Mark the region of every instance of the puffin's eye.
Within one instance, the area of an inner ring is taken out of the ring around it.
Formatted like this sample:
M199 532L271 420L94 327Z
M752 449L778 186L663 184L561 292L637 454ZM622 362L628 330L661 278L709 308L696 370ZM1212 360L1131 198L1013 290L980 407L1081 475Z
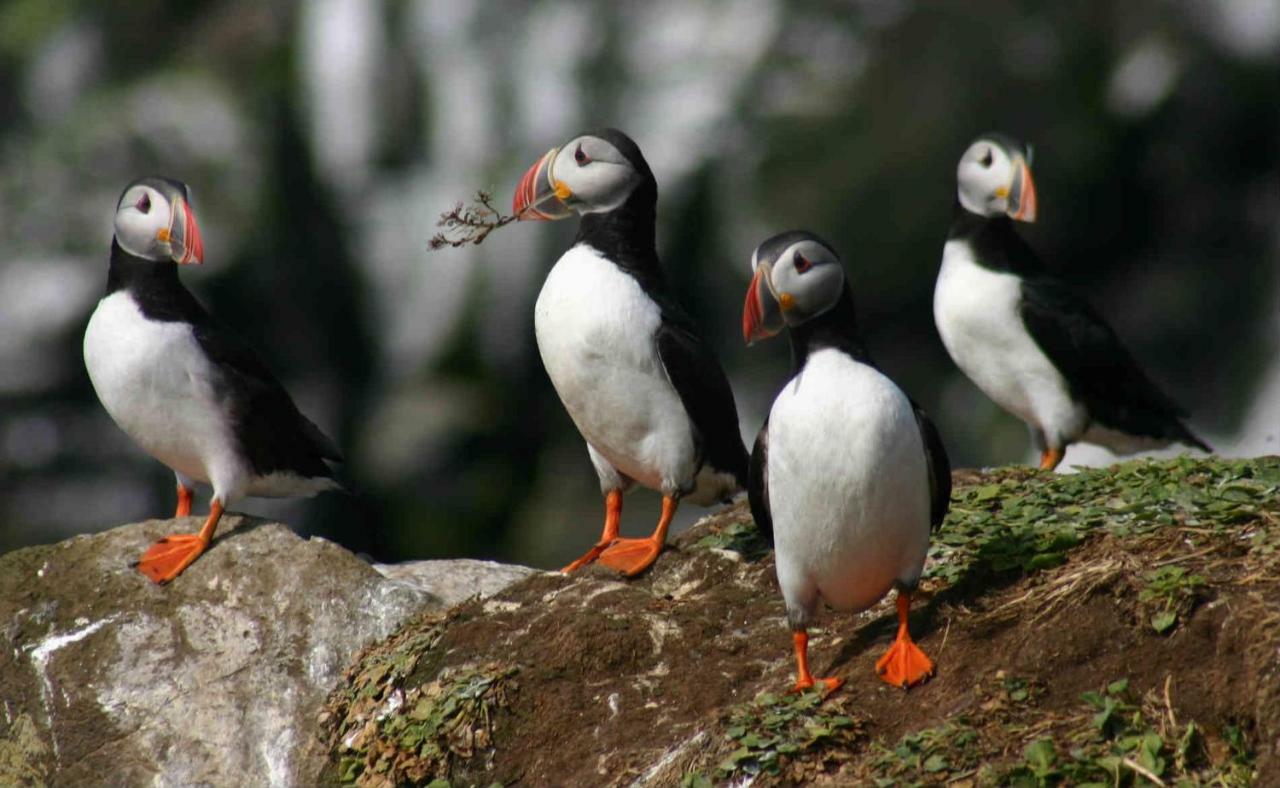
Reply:
M591 161L590 157L585 153L580 144L576 150L574 156L575 161L579 166L583 166Z
M980 162L983 167L990 167L993 162L993 156L992 151L989 147L985 152L983 157Z
M812 262L797 251L794 253L793 260L794 266L797 272L802 274L808 271L812 266Z
M145 192L137 202L135 207L144 214L150 213L151 205L151 200L149 194Z

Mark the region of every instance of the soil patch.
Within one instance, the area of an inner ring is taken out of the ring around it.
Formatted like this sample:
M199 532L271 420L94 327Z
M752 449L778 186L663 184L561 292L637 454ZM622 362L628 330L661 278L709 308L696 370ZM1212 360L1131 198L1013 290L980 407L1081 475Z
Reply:
M871 668L894 634L891 598L858 617L826 611L810 639L815 670L844 676L846 686L828 698L788 694L794 664L771 558L742 503L723 510L681 535L646 576L627 583L598 568L573 576L537 574L494 597L412 622L396 636L363 652L330 700L323 721L332 755L329 779L372 786L445 780L454 785L712 785L749 778L756 784L1173 784L1280 785L1280 460L1136 462L1063 477L1017 469L958 473L951 514L937 535L912 625L918 641L939 666L936 679L907 693L877 680Z

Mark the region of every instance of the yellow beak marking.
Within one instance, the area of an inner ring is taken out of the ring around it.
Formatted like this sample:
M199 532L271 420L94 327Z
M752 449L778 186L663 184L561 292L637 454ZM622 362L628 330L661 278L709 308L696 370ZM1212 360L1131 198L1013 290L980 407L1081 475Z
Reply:
M1009 192L1009 188L1006 186L999 186L995 191L995 195L999 198L1004 199L1008 197Z
M557 180L555 184L555 188L554 192L556 197L563 202L574 196L572 190L562 181Z
M795 298L789 293L782 293L779 298L779 303L782 310L787 311L791 310L795 304Z
M158 231L156 236L159 241L167 243L170 241L170 232L168 228L163 228Z

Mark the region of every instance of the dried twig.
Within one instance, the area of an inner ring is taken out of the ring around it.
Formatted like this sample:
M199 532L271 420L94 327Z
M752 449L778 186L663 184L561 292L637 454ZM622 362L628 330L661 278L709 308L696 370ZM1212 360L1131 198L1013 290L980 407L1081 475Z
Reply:
M1127 756L1121 759L1121 763L1125 766L1158 786L1167 786L1167 783L1152 771L1142 766Z
M432 237L429 242L429 249L433 251L446 247L456 247L481 244L491 232L516 220L516 215L504 215L494 206L492 194L484 190L478 190L471 204L466 206L461 202L456 203L452 210L442 213L436 225L444 230Z

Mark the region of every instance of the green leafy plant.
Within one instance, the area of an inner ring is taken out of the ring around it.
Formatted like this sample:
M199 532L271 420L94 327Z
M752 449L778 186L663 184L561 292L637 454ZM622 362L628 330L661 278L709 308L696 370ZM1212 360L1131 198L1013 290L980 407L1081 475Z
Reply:
M756 560L767 554L771 548L765 534L757 527L749 515L746 519L736 519L717 530L704 536L694 544L695 548L731 550L740 554L748 560Z
M875 745L881 751L871 762L874 779L879 786L895 785L899 780L913 781L918 780L942 781L970 771L977 762L977 733L967 717L962 716L941 726L925 729L905 735L893 748Z
M493 747L494 711L508 706L516 668L491 664L447 671L434 681L389 697L388 710L369 719L340 744L339 780L369 786L396 785L408 782L416 784L445 785L456 763Z
M738 706L731 713L725 734L736 747L716 768L720 778L766 773L778 775L789 761L800 756L845 749L861 736L861 726L855 718L841 711L839 706L848 701L844 698L834 699L830 707L823 708L823 696L815 691L779 695L765 692L753 700Z
M1200 589L1206 584L1206 580L1202 575L1189 573L1185 568L1174 565L1164 566L1144 574L1143 579L1145 586L1139 594L1139 601L1153 604L1157 609L1151 613L1150 622L1153 629L1162 634L1169 632L1177 622L1180 612L1190 608L1194 603Z
M967 578L1029 574L1064 563L1067 552L1092 533L1108 533L1118 536L1144 535L1176 523L1219 532L1256 516L1280 494L1280 469L1254 460L1201 461L1184 457L1166 461L1131 462L1079 474L1045 474L1022 468L1009 468L990 473L996 480L955 490L946 521L933 539L925 576L953 584Z

